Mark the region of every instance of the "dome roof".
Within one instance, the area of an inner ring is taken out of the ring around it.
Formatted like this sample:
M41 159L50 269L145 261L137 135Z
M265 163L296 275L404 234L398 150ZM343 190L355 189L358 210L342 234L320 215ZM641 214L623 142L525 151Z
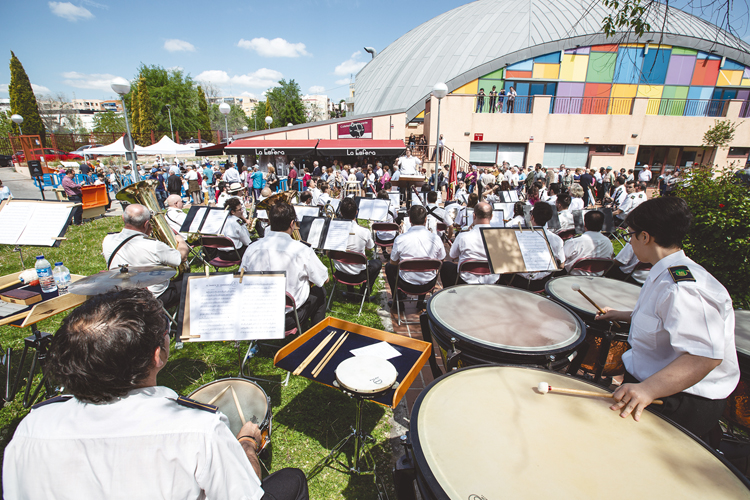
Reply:
M674 8L670 9L662 40L659 33L646 34L640 39L623 34L608 38L601 32L602 19L609 13L600 0L478 0L443 13L408 32L383 50L357 74L355 82L355 115L392 110L407 110L407 120L414 118L424 107L424 102L435 83L446 82L450 92L477 78L509 64L556 51L587 45L647 41L692 48L721 55L750 66L750 45L705 20ZM656 3L657 11L648 16L652 27L663 25L664 4Z

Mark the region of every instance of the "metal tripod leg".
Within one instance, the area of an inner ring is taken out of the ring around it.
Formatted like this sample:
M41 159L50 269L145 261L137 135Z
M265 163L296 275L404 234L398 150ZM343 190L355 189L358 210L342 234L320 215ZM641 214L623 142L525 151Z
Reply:
M242 359L240 366L240 371L239 376L245 379L271 383L278 383L278 382L271 380L255 377L245 373L246 372L245 368L248 360L254 357L255 353L254 349L257 345L257 342L254 340L249 343L248 349L245 355ZM290 372L287 372L286 380L282 383L282 387L287 385L290 377Z
M35 351L30 367L24 392L23 404L24 408L29 408L38 397L42 387L45 387L47 394L51 395L54 391L49 382L44 371L49 346L52 338L52 334L39 331L35 325L31 325L33 335L24 339L24 349L12 388L10 390L6 389L6 400L12 400L17 393L25 360L30 349L34 349ZM37 365L42 370L42 379L35 389L31 398L29 398ZM10 366L10 358L7 365Z

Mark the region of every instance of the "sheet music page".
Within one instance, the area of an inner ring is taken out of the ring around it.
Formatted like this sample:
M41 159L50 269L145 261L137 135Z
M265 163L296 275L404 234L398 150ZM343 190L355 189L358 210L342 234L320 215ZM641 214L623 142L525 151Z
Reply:
M209 211L205 221L200 231L203 234L221 234L225 222L230 213L228 210L215 209Z
M386 219L390 205L390 201L377 199L360 199L359 212L357 218L373 221L383 221Z
M256 217L260 219L264 219L267 220L268 218L267 212L266 210L258 209L256 211Z
M200 227L207 208L199 208L196 212L194 217L189 228L189 233L196 233L200 232Z
M18 240L18 244L38 246L53 246L65 223L70 219L72 207L70 205L54 204L45 204L41 203L36 205L35 209L30 218L23 233Z
M512 203L519 201L518 195L517 191L503 191L503 198L505 202L514 202Z
M388 194L390 199L390 204L394 211L398 210L399 207L400 209L400 193L389 192Z
M492 214L492 218L490 224L493 227L505 227L504 214L503 210L494 210Z
M422 201L415 193L411 193L412 204L415 205L423 205Z
M311 224L310 229L308 235L307 242L311 244L313 248L318 249L320 245L321 237L325 227L325 218L316 218Z
M353 221L345 220L338 220L332 219L329 224L328 231L323 248L327 250L333 250L346 251L348 242L349 234L351 231Z
M349 351L355 356L373 356L388 360L400 356L402 354L386 341L382 341L371 345Z
M527 272L556 270L557 268L552 257L550 250L542 231L533 231L516 231L515 234L524 262Z
M328 201L330 205L334 210L334 211L338 211L339 206L340 204L340 200L338 199L332 199Z
M3 210L0 210L0 244L12 245L16 244L33 213L37 203L26 203L13 201L7 204Z
M315 206L306 206L294 205L294 208L297 215L298 220L300 220L305 216L318 217L320 212L319 207Z
M239 309L239 335L230 340L284 339L285 311L285 297L286 277L282 274L274 275L244 275L243 283L238 285L241 289L241 301L244 306ZM237 282L240 278L234 277Z

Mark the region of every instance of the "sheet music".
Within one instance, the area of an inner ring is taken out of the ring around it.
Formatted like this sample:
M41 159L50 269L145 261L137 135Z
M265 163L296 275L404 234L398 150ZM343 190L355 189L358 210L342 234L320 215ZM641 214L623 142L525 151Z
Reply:
M257 218L267 220L268 218L267 211L262 209L257 209L256 212L256 216Z
M331 219L329 225L328 230L323 247L323 249L332 250L346 251L348 242L349 234L351 232L353 221L345 220L339 220Z
M29 203L9 202L0 213L0 244L12 245L16 244L33 213L33 207L36 203Z
M490 224L491 227L505 227L504 214L503 210L493 210L492 214L492 218Z
M209 209L205 208L200 208L196 210L196 211L193 219L189 228L189 233L196 233L200 232L201 224L205 215L205 212Z
M325 218L316 218L311 224L307 239L307 242L311 244L313 248L318 249L320 245L321 237L325 228Z
M294 208L297 215L298 220L300 220L305 216L318 217L320 213L320 210L318 206L310 206L294 205Z
M503 199L506 202L511 202L513 203L519 201L518 194L516 191L502 191Z
M17 243L23 245L46 246L51 246L55 243L55 239L60 233L63 227L69 219L71 214L71 207L63 205L39 204L35 204L36 206L24 231Z
M552 257L549 247L542 231L533 231L516 231L515 233L525 266L528 272L556 270L557 268Z
M494 210L503 210L505 218L510 219L514 216L514 203L496 202L492 204Z
M400 356L402 354L386 341L382 341L371 345L349 351L355 356L373 356L388 360Z
M339 210L338 209L340 204L340 200L338 199L330 199L328 203L334 210L335 212Z
M205 221L199 232L203 234L221 234L226 220L230 213L228 210L213 209L209 211Z
M387 217L390 204L390 200L372 199L363 199L360 200L359 207L359 212L357 218L373 221L384 221Z
M412 205L423 205L422 201L415 193L411 193Z
M11 316L29 307L28 305L22 304L18 304L7 302L0 300L0 318L3 318Z
M190 340L199 341L250 340L261 339L280 339L284 337L285 278L283 274L265 276L261 275L245 275L241 284L238 277L228 274L195 279L190 279L190 334L201 336Z

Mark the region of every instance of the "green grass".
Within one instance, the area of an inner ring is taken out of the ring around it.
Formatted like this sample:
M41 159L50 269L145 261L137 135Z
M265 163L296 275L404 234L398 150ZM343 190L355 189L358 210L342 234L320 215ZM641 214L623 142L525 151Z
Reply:
M293 375L285 388L277 383L259 382L271 399L273 420L272 444L261 459L265 467L272 472L284 467L297 467L308 473L319 460L323 459L338 441L349 433L355 419L355 402L337 390ZM210 343L186 343L182 350L171 349L169 363L159 375L158 383L185 395L213 380L238 376L240 360L247 350L248 342L214 342ZM122 227L121 218L105 218L88 222L81 227L71 226L61 247L24 249L24 263L27 268L32 267L35 255L43 253L50 262L61 261L75 274L90 275L106 268L106 263L101 254L101 242L108 232L118 232ZM309 481L310 497L317 499L377 499L376 489L371 476L353 476L342 472L343 467L328 467ZM365 405L364 427L375 439L372 449L379 474L392 498L394 494L390 473L392 456L389 441L391 409L371 403ZM377 314L379 302L365 302L361 316L357 317L359 305L342 301L339 289L332 305L334 317L382 330L382 324ZM28 412L21 405L23 390L0 410L0 450L5 450L17 425ZM286 372L273 366L274 348L261 347L259 353L248 362L249 372L255 376L280 382L284 380ZM30 335L30 330L3 325L0 329L0 343L3 349L10 347L14 349L12 371L19 365L23 338ZM18 254L9 246L0 246L0 276L22 270ZM54 333L67 313L63 313L38 324L39 330ZM353 446L349 445L338 458L348 463L353 453ZM286 341L267 342L277 346L285 345ZM382 291L384 285L380 279L375 288ZM332 286L330 281L325 287L329 295Z

